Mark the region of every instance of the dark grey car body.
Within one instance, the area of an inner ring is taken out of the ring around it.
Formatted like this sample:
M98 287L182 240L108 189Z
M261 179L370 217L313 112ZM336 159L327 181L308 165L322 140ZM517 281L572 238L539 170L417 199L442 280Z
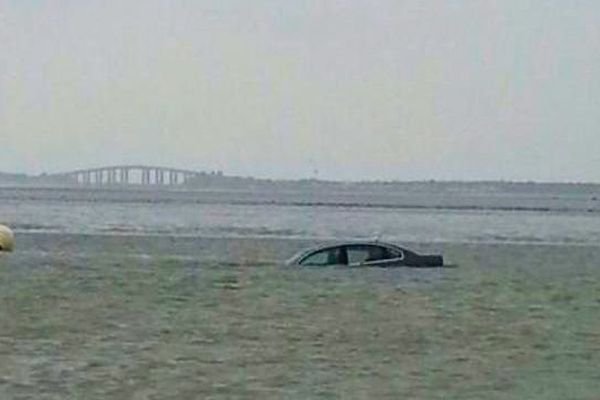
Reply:
M416 267L439 267L443 266L443 257L440 255L421 255L399 246L390 243L380 242L346 242L314 247L303 251L288 260L286 265L305 266L314 266L343 265L353 267L362 266L385 267L407 266Z

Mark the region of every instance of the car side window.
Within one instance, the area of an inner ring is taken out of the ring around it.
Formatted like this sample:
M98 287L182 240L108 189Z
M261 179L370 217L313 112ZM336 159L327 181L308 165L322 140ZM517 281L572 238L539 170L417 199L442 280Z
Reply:
M356 264L387 259L388 258L392 258L386 248L380 246L364 245L358 245L354 246L347 246L348 262L350 264Z
M365 262L369 259L369 251L367 247L363 246L350 246L347 248L348 260L348 264L357 264Z
M314 253L301 260L300 265L313 266L320 266L341 264L343 260L341 260L341 248L331 248Z
M359 264L390 259L401 258L402 254L398 251L381 246L373 245L354 245L354 246L347 246L348 264Z

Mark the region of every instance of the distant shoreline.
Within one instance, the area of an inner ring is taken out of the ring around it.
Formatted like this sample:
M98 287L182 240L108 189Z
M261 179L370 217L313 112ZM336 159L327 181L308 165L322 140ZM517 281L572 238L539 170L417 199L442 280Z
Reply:
M204 178L192 182L173 185L149 185L153 187L176 187L185 188L212 187L238 187L262 185L273 186L294 186L298 187L313 186L362 187L379 186L383 187L398 186L410 186L417 187L434 186L459 187L489 187L520 188L569 186L576 187L588 187L594 190L600 190L600 183L594 182L545 181L495 180L439 180L435 179L411 180L386 180L382 179L364 180L335 180L311 178L286 179L264 178L218 174L211 174L202 172ZM135 188L145 186L137 183L124 185L114 184L77 184L61 181L60 174L47 174L33 175L21 173L0 172L0 185L15 185L33 187L74 187L97 188L120 187Z

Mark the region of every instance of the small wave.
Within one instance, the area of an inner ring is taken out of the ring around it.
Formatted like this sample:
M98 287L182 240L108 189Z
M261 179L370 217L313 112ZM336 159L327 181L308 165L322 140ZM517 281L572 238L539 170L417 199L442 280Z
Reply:
M97 230L104 233L125 234L131 234L144 233L144 228L130 225L113 225L115 226L102 227Z
M28 223L14 223L10 224L11 228L16 232L39 232L43 233L46 232L50 233L55 232L60 232L64 230L63 226L55 225L34 224Z
M231 234L237 236L267 236L290 237L303 236L305 232L298 231L291 229L275 229L264 227L218 227L210 230L212 233L221 234Z
M533 236L517 236L519 235L512 236L494 234L490 235L482 235L469 238L475 242L494 242L503 243L507 242L516 243L532 243L532 244L545 242L546 240L542 238Z

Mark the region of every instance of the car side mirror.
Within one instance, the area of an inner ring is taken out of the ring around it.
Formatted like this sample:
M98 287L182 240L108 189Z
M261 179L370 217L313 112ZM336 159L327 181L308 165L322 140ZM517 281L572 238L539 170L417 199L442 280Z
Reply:
M14 247L14 235L12 231L7 227L3 225L0 225L0 252L8 252L13 251Z

